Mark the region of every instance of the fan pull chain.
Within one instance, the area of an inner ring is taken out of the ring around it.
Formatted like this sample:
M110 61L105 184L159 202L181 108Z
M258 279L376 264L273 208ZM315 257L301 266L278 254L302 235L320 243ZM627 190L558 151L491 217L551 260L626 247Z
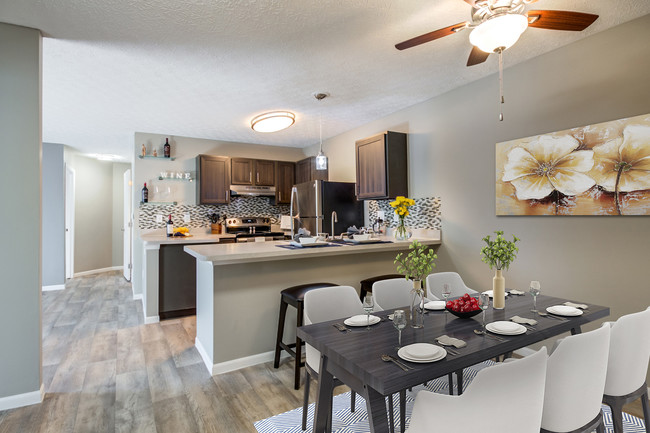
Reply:
M499 49L498 51L499 59L499 88L500 102L499 106L500 110L499 119L501 121L503 121L503 106L504 102L503 89L503 59L502 57L503 49Z

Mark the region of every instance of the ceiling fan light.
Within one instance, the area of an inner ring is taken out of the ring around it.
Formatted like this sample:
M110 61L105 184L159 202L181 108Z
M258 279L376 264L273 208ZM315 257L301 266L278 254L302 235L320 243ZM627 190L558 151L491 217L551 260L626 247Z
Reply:
M482 23L472 31L469 38L470 43L487 53L493 53L500 48L506 49L515 44L528 25L528 20L524 15L516 14L507 14L494 17Z
M251 120L251 128L257 132L276 132L290 127L295 121L295 116L293 113L286 111L276 111L262 114L255 117Z
M327 170L328 163L328 159L326 155L324 154L322 150L321 149L316 157L316 170Z

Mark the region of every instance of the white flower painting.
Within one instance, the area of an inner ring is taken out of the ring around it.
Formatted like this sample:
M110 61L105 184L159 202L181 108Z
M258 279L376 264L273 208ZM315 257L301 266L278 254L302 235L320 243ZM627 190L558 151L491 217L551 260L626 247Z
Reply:
M496 215L650 215L650 114L496 144Z

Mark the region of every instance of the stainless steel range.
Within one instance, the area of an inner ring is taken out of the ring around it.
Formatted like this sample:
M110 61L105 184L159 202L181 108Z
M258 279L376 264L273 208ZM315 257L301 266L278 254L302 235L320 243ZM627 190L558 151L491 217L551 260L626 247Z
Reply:
M284 240L284 232L279 231L275 232L271 231L271 222L269 218L261 217L247 217L243 218L226 218L226 233L235 234L237 242L249 242L279 240Z

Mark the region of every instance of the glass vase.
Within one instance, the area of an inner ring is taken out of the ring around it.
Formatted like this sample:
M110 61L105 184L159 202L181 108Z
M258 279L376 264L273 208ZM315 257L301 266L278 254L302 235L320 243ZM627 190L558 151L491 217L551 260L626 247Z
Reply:
M407 230L404 224L404 219L400 218L399 222L396 228L395 227L394 235L395 239L399 241L404 241L409 239L410 235L410 234Z
M422 288L422 280L413 280L412 300L410 309L411 315L411 328L423 328L424 322L424 292Z

